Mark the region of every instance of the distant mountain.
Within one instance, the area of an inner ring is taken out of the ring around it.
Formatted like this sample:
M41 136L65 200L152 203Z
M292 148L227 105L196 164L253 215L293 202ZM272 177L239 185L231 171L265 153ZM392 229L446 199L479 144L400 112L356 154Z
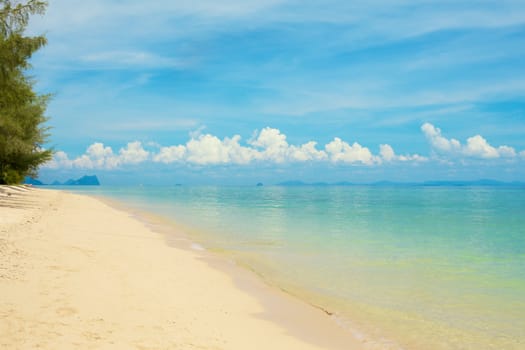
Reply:
M377 181L379 182L375 182L370 185L377 186L393 186L398 185L394 182L388 181Z
M278 186L292 187L309 186L313 186L317 187L324 186L329 186L340 185L338 184L332 184L324 182L306 183L302 181L296 180L292 180L294 181L287 181L276 184Z
M26 177L24 180L24 184L27 184L39 186L44 185L40 180L31 178L32 177Z
M287 181L276 184L278 186L286 186L290 187L295 186L309 186L310 184L302 182L303 181L294 180L292 181Z
M381 181L370 183L353 183L344 181L335 183L326 183L322 182L314 183L307 183L297 180L282 182L275 185L279 186L291 187L308 186L371 186L378 187L385 186L383 187L396 186L423 186L434 187L445 186L443 187L452 186L460 187L458 186L525 186L525 183L521 182L504 182L487 179L479 179L481 180L467 181L430 181L415 183L417 182L401 182Z
M338 182L333 185L337 186L350 186L354 185L353 183L346 181L341 181L343 182Z
M424 186L510 186L515 186L515 185L519 186L524 184L518 182L508 183L494 180L486 179L479 179L481 180L469 181L428 181L423 183Z
M90 176L86 175L78 179L70 179L63 183L55 180L50 185L57 186L99 186L100 183L96 175ZM24 182L24 184L30 184L40 186L46 184L37 179L32 179L34 178L27 177Z
M76 180L72 179L67 180L66 182L61 185L70 186L97 186L101 185L96 175L90 176L86 175Z

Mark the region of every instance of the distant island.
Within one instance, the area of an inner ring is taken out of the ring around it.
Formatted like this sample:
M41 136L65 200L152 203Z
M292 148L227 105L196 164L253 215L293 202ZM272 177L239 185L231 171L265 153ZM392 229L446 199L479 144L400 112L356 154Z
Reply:
M353 183L344 181L344 182L331 183L321 182L309 183L297 180L281 182L276 184L276 186L292 187L311 186L424 186L433 187L446 186L450 187L473 186L525 186L525 182L505 182L487 179L479 179L481 180L465 181L455 180L449 181L436 181L414 182L400 182L382 181L367 183Z
M29 177L25 179L24 184L29 184L39 186L49 185L56 186L99 186L100 183L96 175L90 176L86 175L78 179L70 179L62 183L58 181L55 181L50 184L46 184L41 181L37 179L29 178Z

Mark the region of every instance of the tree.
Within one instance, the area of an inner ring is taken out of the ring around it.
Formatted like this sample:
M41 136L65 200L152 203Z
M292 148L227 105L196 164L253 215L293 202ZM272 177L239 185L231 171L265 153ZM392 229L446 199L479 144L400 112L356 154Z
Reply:
M43 150L42 146L48 138L48 128L43 125L49 119L44 115L50 95L39 95L34 90L34 80L25 73L30 67L29 60L36 51L46 44L46 38L42 36L29 37L23 35L29 20L29 16L33 14L43 14L47 5L45 1L32 0L22 3L9 0L0 0L0 148L0 184L12 184L19 183L27 176L36 176L38 166L50 159L52 155L52 150Z

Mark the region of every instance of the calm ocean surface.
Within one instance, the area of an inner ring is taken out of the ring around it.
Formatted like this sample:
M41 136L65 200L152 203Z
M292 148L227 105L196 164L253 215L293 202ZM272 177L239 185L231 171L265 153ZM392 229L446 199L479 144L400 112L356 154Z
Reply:
M183 226L193 239L207 249L232 257L240 264L253 269L268 282L333 313L340 324L368 343L371 349L525 349L525 187L434 187L404 186L290 187L182 187L104 187L75 190L119 200L134 208L151 212L168 218Z

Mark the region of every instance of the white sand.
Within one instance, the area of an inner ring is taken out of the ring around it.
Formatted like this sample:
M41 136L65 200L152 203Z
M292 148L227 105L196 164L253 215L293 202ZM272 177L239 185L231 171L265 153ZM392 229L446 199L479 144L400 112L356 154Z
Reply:
M1 186L0 191L0 349L7 349L260 349L362 349L363 345L337 326L334 320L321 311L266 286L251 274L206 253L166 245L166 238L124 212L93 198L56 191Z

